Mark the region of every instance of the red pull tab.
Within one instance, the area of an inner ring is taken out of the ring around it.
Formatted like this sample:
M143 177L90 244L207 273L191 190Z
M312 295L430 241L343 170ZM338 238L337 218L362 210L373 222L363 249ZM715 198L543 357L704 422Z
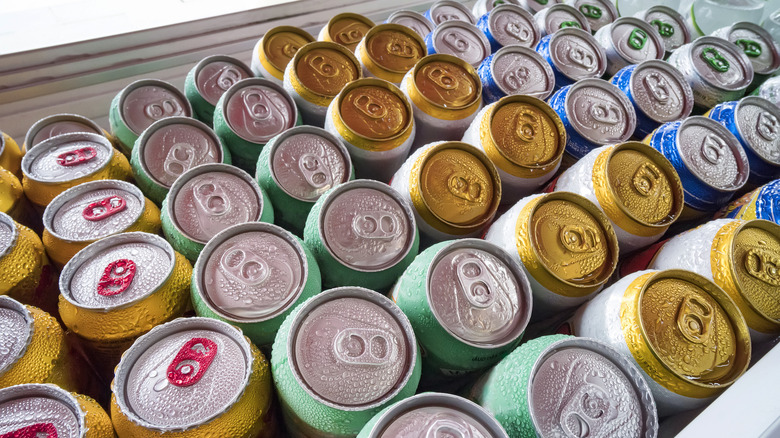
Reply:
M38 423L30 426L27 426L11 432L0 435L0 438L57 438L58 436L55 426L51 423Z
M82 212L84 219L91 221L99 221L104 219L124 210L126 207L126 203L125 199L119 196L109 196L97 202L90 203Z
M86 147L63 153L57 156L57 160L58 164L68 167L78 165L89 161L95 158L97 154L96 148L91 147Z
M136 272L136 265L132 260L124 259L120 259L110 263L105 269L99 281L97 287L97 294L104 296L112 296L117 295L127 290L132 282Z
M168 367L167 372L168 381L175 386L182 387L190 386L198 382L202 377L209 367L217 353L217 344L209 339L205 338L193 338L186 343L179 351L174 359Z

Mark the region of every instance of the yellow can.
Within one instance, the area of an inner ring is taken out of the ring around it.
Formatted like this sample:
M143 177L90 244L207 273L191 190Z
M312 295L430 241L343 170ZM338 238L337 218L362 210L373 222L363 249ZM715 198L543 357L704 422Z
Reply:
M291 26L278 26L267 31L254 47L251 63L251 69L255 75L271 80L281 85L283 81L284 72L287 65L300 48L307 44L316 41L309 33L299 28Z
M5 169L10 171L19 178L22 178L21 165L22 153L17 143L8 135L0 131L0 165Z
M12 172L4 168L0 168L0 212L7 214L15 220L28 226L32 226L39 223L37 216L31 207L26 197L21 183L17 176Z
M350 52L354 52L357 46L371 28L375 26L374 22L364 16L353 13L342 13L334 16L329 21L321 30L318 36L319 41L335 42L347 48Z
M422 37L410 28L397 24L386 23L378 25L370 29L358 45L355 52L356 56L363 68L363 72L366 77L375 77L399 85L407 72L411 70L427 53L427 49Z

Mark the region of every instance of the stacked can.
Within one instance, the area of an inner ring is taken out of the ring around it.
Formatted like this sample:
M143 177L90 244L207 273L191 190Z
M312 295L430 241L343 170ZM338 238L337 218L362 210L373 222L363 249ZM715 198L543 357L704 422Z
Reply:
M25 225L38 229L40 224L40 219L25 196L22 184L15 174L0 166L0 212L7 214L16 221Z
M8 135L0 131L0 167L1 167L11 172L19 178L22 176L21 169L21 164L22 152L19 148L18 144Z
M329 42L333 42L343 46L350 52L354 53L358 44L364 37L370 28L375 26L374 22L364 16L353 13L343 13L333 16L321 30L318 35L318 41Z
M567 0L566 3L572 6L584 15L590 26L591 31L595 33L602 28L612 23L620 16L614 4L609 0Z
M478 71L483 87L483 99L486 104L491 104L508 95L526 95L545 100L553 92L555 85L555 77L551 66L540 54L529 48L514 45L502 48L485 59L480 65Z
M645 21L632 17L621 17L608 25L601 28L594 36L604 49L607 60L607 66L606 73L611 76L616 74L619 70L629 65L638 64L644 61L656 59L663 59L665 53L664 44L660 35L655 28Z
M530 12L530 13L535 14L540 11L562 2L561 0L519 0L519 5Z
M553 34L565 28L577 28L589 33L591 32L590 24L583 14L573 7L566 4L561 3L554 4L534 14L534 19L542 37Z
M604 50L590 34L582 30L573 28L567 28L542 38L535 49L550 65L553 71L555 79L554 83L555 89L571 85L580 80L588 78L601 78L605 73L607 66L606 54Z
M387 23L375 26L368 31L355 50L355 54L362 67L363 75L367 77L375 77L399 85L407 72L413 68L415 64L427 54L427 49L423 40L418 34L405 26Z
M757 89L753 91L752 95L755 95L764 98L777 105L780 104L780 77L772 77L760 85Z
M213 123L213 117L215 106L223 94L232 86L241 80L253 77L252 70L241 61L232 57L221 55L212 55L203 59L194 66L185 77L184 88L185 95L192 106L195 116L202 121L209 124Z
M343 287L323 292L297 306L282 325L273 345L272 364L273 377L281 403L289 437L351 437L357 435L367 422L386 406L411 396L416 392L420 376L420 354L415 335L407 318L400 309L384 296L369 290L355 287Z
M254 47L251 63L251 69L255 76L263 77L280 85L283 85L284 73L286 67L300 48L307 44L315 41L314 37L302 29L291 26L277 26L267 31Z
M658 32L664 44L665 50L664 58L668 58L671 53L680 47L691 42L692 39L691 32L683 16L674 9L670 7L662 5L656 5L647 9L637 12L634 16L654 26Z
M458 1L452 0L438 0L431 5L431 6L423 15L436 26L449 21L460 21L472 24L476 24L476 20L475 17L468 8Z
M425 41L427 48L427 53L431 55L439 53L453 55L465 61L476 68L491 52L490 42L480 29L474 25L467 22L456 20L443 22L439 25L430 33L425 37Z
M718 213L717 217L725 217L745 220L756 219L761 219L780 224L780 191L780 180L774 180L748 193L730 204Z
M73 114L57 114L42 118L32 125L27 131L21 151L23 154L28 152L32 148L38 144L52 137L63 134L70 133L85 132L103 135L111 141L117 147L116 139L92 120L84 116Z
M492 11L496 7L503 4L507 4L520 5L520 2L517 0L477 0L472 7L471 12L474 17L481 17L486 14Z
M773 37L763 28L754 23L746 22L738 22L729 26L714 31L711 35L732 42L741 48L752 64L754 72L754 79L751 85L751 89L756 88L764 81L780 69L780 47Z
M490 44L492 52L496 52L501 48L509 45L526 47L531 49L535 48L541 38L541 34L531 14L519 6L508 3L502 3L480 17L476 25L486 36Z
M435 28L435 25L423 15L417 12L410 10L401 10L393 12L387 19L385 23L391 23L406 26L414 31L423 38Z

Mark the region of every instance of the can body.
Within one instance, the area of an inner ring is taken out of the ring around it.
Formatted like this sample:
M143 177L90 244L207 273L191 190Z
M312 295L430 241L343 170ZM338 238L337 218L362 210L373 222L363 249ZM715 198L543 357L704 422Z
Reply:
M194 66L185 77L184 93L192 107L195 117L207 124L213 123L213 115L215 107L220 97L233 85L237 82L254 76L249 67L237 59L228 56L214 55L203 59Z
M491 52L490 44L486 36L475 26L467 22L456 20L444 21L439 25L430 33L425 37L425 41L427 48L427 53L430 55L439 53L452 55L460 58L476 68Z
M0 166L13 173L20 179L22 175L21 170L21 163L22 153L17 143L8 135L0 131Z
M12 172L0 167L0 212L5 213L18 222L34 228L39 228L40 219L32 207L24 194L24 190L20 181Z
M261 77L282 85L285 68L300 47L315 41L314 37L302 29L291 26L277 26L267 31L254 47L250 67L255 76Z
M655 28L646 22L634 17L622 17L601 28L594 36L604 49L607 59L607 74L611 76L616 74L620 70L628 65L637 64L643 61L657 59L663 59L665 53L663 41Z
M518 45L533 49L541 38L541 34L531 14L519 6L509 3L505 3L494 7L491 11L481 15L476 25L486 36L490 44L492 52L496 52L501 48L508 45Z
M529 48L512 46L500 49L485 59L478 68L478 73L482 83L484 104L491 104L508 95L524 94L545 100L553 92L555 84L555 77L551 66L541 55Z
M780 181L776 180L764 185L744 195L727 206L716 215L718 217L725 217L744 220L761 219L776 223L780 223L780 205L778 205L778 199L780 199Z
M607 61L605 51L590 34L580 29L567 28L542 38L534 49L550 64L554 74L556 90L573 84L579 80L587 78L599 78L603 76L607 67Z

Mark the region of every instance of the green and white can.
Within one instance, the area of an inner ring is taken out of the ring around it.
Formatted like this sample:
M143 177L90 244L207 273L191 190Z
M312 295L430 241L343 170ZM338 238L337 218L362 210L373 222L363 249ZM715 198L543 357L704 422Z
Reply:
M185 78L184 87L185 96L191 104L195 115L198 119L208 124L212 124L215 107L221 96L233 85L241 80L254 77L251 69L243 62L233 57L221 55L212 55L201 60L190 70Z

